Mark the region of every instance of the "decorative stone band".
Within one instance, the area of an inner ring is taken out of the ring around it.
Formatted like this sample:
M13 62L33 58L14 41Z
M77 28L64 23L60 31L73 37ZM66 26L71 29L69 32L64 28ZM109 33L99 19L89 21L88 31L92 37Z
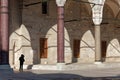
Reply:
M0 8L8 8L8 6L0 6Z
M57 7L58 6L64 6L64 5L66 1L67 0L56 0Z
M0 12L0 14L8 14L8 12Z
M8 0L0 0L1 1L0 4L0 14L8 14Z

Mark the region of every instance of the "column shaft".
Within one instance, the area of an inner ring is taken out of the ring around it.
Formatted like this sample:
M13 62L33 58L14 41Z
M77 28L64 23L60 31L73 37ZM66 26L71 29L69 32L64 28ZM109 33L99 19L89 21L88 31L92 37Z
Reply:
M101 62L101 38L100 25L95 25L95 61L97 62Z
M1 50L2 49L1 53L2 57L2 64L8 64L8 56L9 48L8 50L9 46L8 43L9 45L8 32L8 0L1 0L1 6L0 4L1 8L0 17L1 25L0 23L1 31L1 40L2 44L1 48L2 46Z
M57 54L58 52L57 59L58 59L57 62L60 63L64 63L64 7L59 6L58 9L58 18L57 31Z

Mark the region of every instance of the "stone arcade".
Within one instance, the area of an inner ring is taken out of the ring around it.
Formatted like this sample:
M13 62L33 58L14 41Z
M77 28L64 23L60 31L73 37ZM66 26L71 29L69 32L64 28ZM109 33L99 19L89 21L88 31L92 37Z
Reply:
M120 30L119 32L120 26L120 1L118 0L1 0L1 5L0 30L1 30L0 35L0 47L1 51L0 56L0 65L9 65L13 68L18 68L19 66L19 58L21 54L24 54L25 58L25 63L24 63L27 67L37 65L57 65L59 66L64 65L70 63L79 63L77 64L85 63L98 64L104 62L120 62Z

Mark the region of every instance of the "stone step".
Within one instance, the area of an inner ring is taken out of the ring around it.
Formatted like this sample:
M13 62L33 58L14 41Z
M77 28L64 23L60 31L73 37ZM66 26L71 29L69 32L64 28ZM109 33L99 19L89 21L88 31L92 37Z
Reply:
M88 63L89 64L85 63L80 64L74 63L72 64L58 65L57 64L51 65L48 64L44 65L39 64L37 65L24 65L24 69L28 69L39 70L76 70L89 69L94 69L103 68L101 69L106 68L120 68L120 63L102 63L100 64Z
M106 68L118 68L119 67L120 69L120 63L106 63L96 64L93 63L89 64L72 64L65 66L65 70L75 70L88 69L94 69L103 68L101 69Z

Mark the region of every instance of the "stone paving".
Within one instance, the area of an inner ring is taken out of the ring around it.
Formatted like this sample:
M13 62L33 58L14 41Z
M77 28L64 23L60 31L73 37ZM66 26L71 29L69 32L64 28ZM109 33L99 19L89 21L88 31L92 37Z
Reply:
M111 68L107 69L92 69L76 70L68 70L64 71L50 70L25 70L22 72L16 71L4 70L0 70L0 80L120 80L120 68Z

